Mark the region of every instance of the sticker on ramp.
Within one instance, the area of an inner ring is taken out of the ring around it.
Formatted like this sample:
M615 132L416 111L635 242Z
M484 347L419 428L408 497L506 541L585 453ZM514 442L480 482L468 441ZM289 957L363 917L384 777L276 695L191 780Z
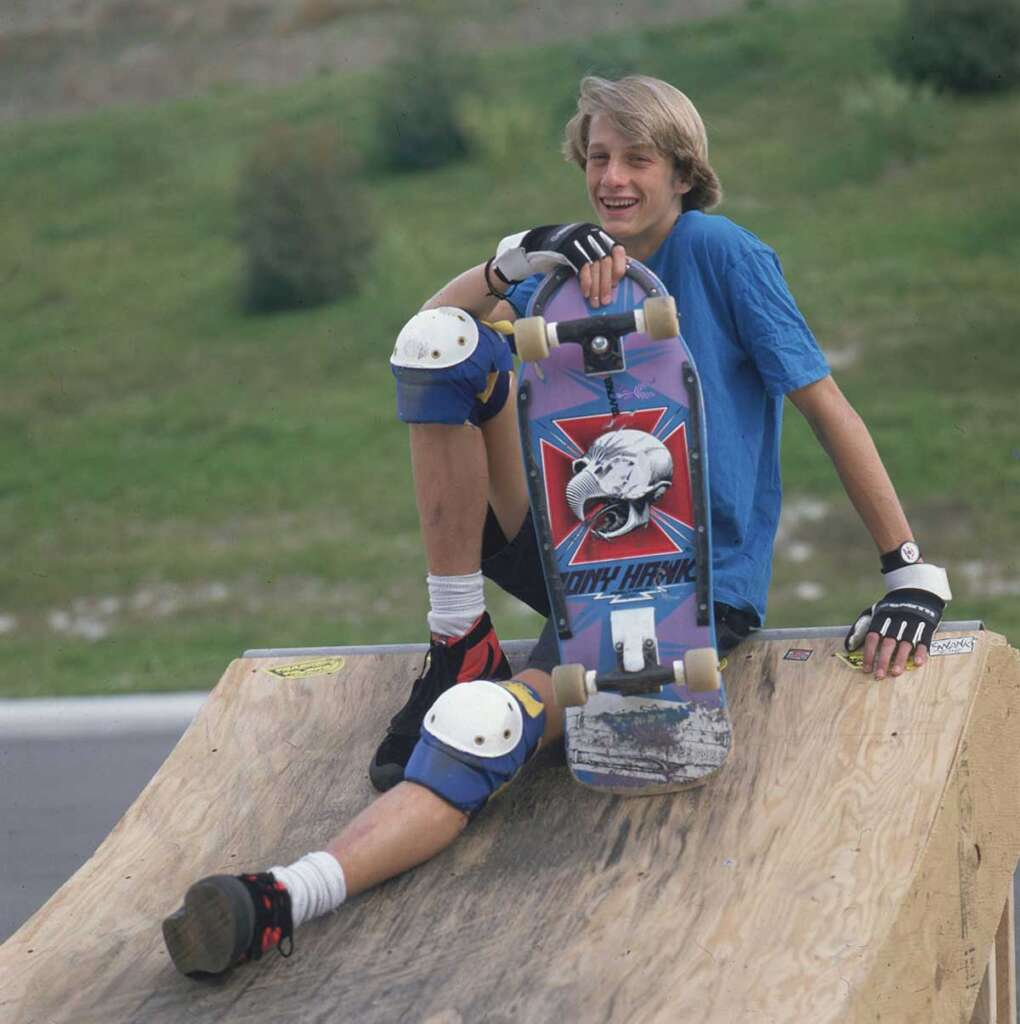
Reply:
M792 648L786 652L783 659L789 661L804 662L808 661L813 654L813 650L809 649L804 649Z
M335 674L343 668L346 660L342 657L324 657L277 666L268 670L270 674L287 679L300 679Z
M854 670L863 671L863 665L864 655L862 649L851 653L835 652L834 656ZM907 671L912 671L918 668L912 655L908 659L906 666Z
M929 651L932 657L969 654L974 653L976 640L972 635L967 637L946 638L934 640Z

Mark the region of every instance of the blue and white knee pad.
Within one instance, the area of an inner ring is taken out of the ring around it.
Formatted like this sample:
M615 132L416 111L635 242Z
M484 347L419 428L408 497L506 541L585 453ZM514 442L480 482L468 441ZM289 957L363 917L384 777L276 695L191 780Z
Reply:
M405 769L404 779L426 787L447 802L470 816L477 814L490 798L510 782L538 747L545 728L545 707L536 690L517 679L502 684L480 680L455 685L440 695L425 717L420 738Z
M406 423L473 424L477 426L492 418L504 407L509 391L509 374L513 366L513 355L503 336L464 310L453 307L440 307L419 312L400 330L390 362L397 384L398 417Z

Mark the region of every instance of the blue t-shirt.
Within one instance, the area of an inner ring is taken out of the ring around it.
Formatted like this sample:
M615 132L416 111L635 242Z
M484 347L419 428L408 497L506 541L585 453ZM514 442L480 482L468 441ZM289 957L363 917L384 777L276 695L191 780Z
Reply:
M830 369L786 284L776 253L751 233L724 217L691 210L679 217L670 234L646 263L676 299L683 335L699 371L705 402L711 500L715 600L743 609L753 609L764 623L773 547L781 506L780 443L784 394L827 377ZM541 277L535 277L519 284L507 298L522 316Z

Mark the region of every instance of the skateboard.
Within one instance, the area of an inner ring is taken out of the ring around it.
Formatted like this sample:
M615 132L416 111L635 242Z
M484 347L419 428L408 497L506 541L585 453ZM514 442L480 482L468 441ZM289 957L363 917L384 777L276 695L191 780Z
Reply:
M591 310L569 268L546 275L513 332L521 363L518 410L527 482L562 663L552 672L556 701L566 708L565 741L568 766L579 784L629 796L669 792L701 784L723 767L733 740L716 650L711 573L711 544L704 412L697 370L680 333L675 304L653 272L631 259L610 305Z

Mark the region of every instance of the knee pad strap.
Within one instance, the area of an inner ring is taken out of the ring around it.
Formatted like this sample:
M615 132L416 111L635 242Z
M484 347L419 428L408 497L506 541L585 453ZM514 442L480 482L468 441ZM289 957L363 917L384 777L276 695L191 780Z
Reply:
M479 681L455 685L440 696L425 717L420 738L405 769L404 779L429 789L448 803L470 816L477 814L489 799L509 783L538 747L545 727L545 708L537 692L524 682L512 680L506 683Z

